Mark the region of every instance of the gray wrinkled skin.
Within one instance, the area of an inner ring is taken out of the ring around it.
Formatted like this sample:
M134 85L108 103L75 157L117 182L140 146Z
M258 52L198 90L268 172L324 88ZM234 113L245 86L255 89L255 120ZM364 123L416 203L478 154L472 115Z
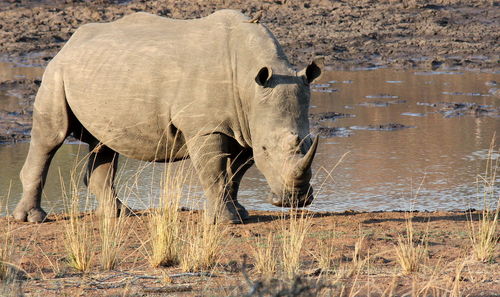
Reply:
M317 146L317 139L312 144L308 127L309 83L320 75L322 63L317 59L299 73L293 70L276 39L264 25L248 22L248 18L236 11L222 10L204 18L186 21L164 18L144 13L133 14L111 23L85 25L78 29L64 47L48 65L35 101L32 136L28 155L20 175L23 185L23 196L12 215L19 221L42 222L46 215L40 204L43 185L51 159L64 140L70 133L88 144L91 153L85 182L103 206L103 200L111 198L117 214L127 210L116 197L113 184L119 154L146 161L168 162L191 158L199 176L209 202L209 211L213 212L216 205L221 205L223 221L242 222L249 214L237 201L238 186L244 173L254 162L265 176L272 190L271 203L281 206L306 206L312 201L312 190L309 183L311 172L310 166Z

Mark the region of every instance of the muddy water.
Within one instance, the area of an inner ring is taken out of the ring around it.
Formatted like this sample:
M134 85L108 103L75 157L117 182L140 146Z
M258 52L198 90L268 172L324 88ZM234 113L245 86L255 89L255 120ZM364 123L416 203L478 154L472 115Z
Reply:
M311 112L313 116L313 131L334 132L335 136L322 138L314 165L314 180L316 199L310 208L314 210L342 211L351 209L364 211L413 209L420 210L439 210L481 208L482 203L475 184L476 176L484 171L488 147L496 131L498 144L500 121L497 113L476 113L471 115L468 107L459 112L433 103L445 102L464 103L468 106L479 106L483 110L498 108L500 102L495 81L500 82L500 74L472 72L422 72L379 69L375 70L328 72L318 84L314 85ZM163 164L150 164L122 158L120 163L124 165L119 173L118 190L134 208L149 207L159 192ZM43 207L51 211L62 211L60 175L68 188L70 173L77 159L83 159L87 147L82 144L64 144L54 159L44 193ZM5 200L9 196L8 206L11 210L22 192L17 176L27 152L28 143L0 146L0 197ZM265 201L268 190L264 177L253 167L246 175L240 190L240 201L250 209L268 210L277 209ZM201 201L202 192L194 178L190 186L185 186L186 199L183 204L189 206ZM345 117L331 120L326 112L344 113Z

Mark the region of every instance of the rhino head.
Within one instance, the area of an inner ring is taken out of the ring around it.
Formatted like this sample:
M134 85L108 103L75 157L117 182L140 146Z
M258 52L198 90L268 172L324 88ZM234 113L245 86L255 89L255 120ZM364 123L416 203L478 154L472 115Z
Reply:
M276 206L287 207L303 207L313 203L313 190L310 184L311 174L311 166L318 144L318 137L310 139L308 113L310 98L310 83L320 75L324 60L317 58L303 70L296 72L288 68L279 70L274 73L272 68L267 66L262 67L255 77L255 96L250 118L250 130L255 164L264 175L271 189L269 197L272 204Z

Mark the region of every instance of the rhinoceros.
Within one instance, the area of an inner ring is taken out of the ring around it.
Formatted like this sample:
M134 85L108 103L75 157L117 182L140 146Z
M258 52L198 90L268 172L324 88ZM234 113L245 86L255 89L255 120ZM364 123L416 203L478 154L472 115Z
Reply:
M220 219L229 222L242 222L249 214L237 200L238 187L245 172L254 163L266 178L271 190L270 199L273 205L288 207L309 205L313 199L310 183L312 162L319 142L309 134L308 112L310 97L310 83L321 75L323 60L317 57L301 71L294 71L281 46L268 28L236 11L222 10L203 18L191 20L175 20L141 12L129 15L110 23L92 23L81 26L47 66L34 103L33 122L29 152L20 174L24 193L13 213L14 218L21 221L42 222L47 214L41 207L41 195L50 162L56 151L70 134L89 144L89 160L85 183L99 201L97 212L103 211L102 203L110 200L118 214L127 209L116 196L113 184L119 154L136 159L158 162L171 162L190 158L202 184L209 206L219 205L221 210Z

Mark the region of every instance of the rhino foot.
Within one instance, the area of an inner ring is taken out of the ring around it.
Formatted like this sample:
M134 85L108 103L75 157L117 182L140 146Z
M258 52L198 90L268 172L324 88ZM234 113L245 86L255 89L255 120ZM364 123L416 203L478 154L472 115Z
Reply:
M234 201L226 204L226 208L223 210L218 219L221 223L238 224L243 223L249 216L249 214L247 210L240 204L236 201Z
M249 217L249 213L248 212L242 205L237 202L235 202L236 209L238 213L238 217L240 218L242 222L248 218Z
M14 210L13 215L14 219L18 221L25 222L39 223L43 222L46 218L47 214L42 208L32 208L27 211L20 209L16 208L16 210Z

